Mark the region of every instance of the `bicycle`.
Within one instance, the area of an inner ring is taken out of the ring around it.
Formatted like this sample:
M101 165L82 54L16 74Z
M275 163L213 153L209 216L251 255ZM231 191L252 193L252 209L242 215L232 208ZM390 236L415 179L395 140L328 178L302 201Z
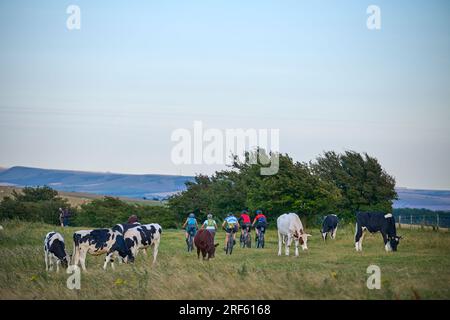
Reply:
M256 240L256 247L259 248L264 248L265 241L264 238L265 231L265 227L261 227L259 230L259 235Z
M191 229L188 233L187 250L189 252L193 251L193 242L194 234L195 230Z
M250 226L249 228L248 226L244 228L243 235L242 234L240 240L241 246L241 248L246 248L244 247L251 248L251 235L249 231L250 230Z
M233 236L235 232L234 229L229 233L229 236L226 249L226 254L230 254L231 256L233 248L234 244L234 241Z

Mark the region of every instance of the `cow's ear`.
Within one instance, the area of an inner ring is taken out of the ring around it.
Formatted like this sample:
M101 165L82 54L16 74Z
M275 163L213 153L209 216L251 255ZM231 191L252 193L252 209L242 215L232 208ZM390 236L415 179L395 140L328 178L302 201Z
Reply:
M308 237L312 237L312 235L310 234L304 234Z
M213 246L216 247L220 244L218 243L217 243Z

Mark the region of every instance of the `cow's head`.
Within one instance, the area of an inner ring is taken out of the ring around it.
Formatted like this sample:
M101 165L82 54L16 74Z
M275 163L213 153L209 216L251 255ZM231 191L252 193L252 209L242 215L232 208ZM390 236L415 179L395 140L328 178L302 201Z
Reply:
M308 234L303 231L303 229L299 229L301 230L299 231L296 230L293 235L294 239L300 242L300 244L303 250L307 250L307 243L308 237L310 237L313 235Z
M397 251L397 247L401 238L403 237L399 236L395 236L391 238L390 237L389 242L390 246L392 250L393 251Z
M67 255L65 257L64 256L62 260L61 258L61 264L64 268L68 268L68 266L70 263L70 257L71 256Z

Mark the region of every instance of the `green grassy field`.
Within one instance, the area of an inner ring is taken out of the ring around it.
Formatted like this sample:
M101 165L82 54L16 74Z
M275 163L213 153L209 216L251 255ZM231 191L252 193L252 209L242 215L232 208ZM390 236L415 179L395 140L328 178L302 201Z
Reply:
M179 230L163 230L161 246L156 265L152 266L150 257L139 256L133 265L116 265L116 270L102 271L103 256L98 257L88 256L87 261L88 272L81 275L81 290L69 290L66 286L67 275L62 268L59 274L46 272L43 255L43 238L48 231L54 230L63 233L70 255L73 251L71 238L72 232L83 228L63 228L36 223L15 223L3 221L4 230L0 232L0 299L7 299L229 299L450 299L450 233L425 230L401 230L397 232L404 237L397 253L385 253L380 234L366 236L361 254L354 251L352 226L340 228L336 240L323 243L317 230L307 230L314 235L308 242L309 251L300 253L300 257L289 256L277 257L277 239L275 230L268 230L265 249L236 249L231 256L226 256L223 250L224 232L219 232L215 239L220 242L215 259L208 261L197 260L196 254L186 252L183 232ZM371 263L381 267L381 290L369 290L366 286L367 276L366 269Z

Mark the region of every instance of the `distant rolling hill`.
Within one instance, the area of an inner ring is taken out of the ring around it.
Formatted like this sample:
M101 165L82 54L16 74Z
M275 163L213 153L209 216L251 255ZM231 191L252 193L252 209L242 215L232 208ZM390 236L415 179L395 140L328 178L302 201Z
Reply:
M184 190L186 181L192 181L194 177L184 176L166 175L146 174L142 175L88 172L64 170L43 169L17 166L1 171L0 172L0 185L9 186L19 186L17 187L30 186L47 185L59 191L89 193L103 195L118 196L132 198L163 199L172 194Z
M394 202L394 208L423 208L436 211L440 210L445 211L450 211L450 190L423 190L419 189L397 188L396 190L400 199Z
M17 166L8 169L0 168L0 185L21 187L28 186L47 185L59 191L85 193L89 194L106 195L139 199L156 199L161 200L172 194L185 190L185 182L195 180L190 176L162 175L149 174L141 175L107 173L85 172L79 171L44 169L24 167ZM433 210L450 211L450 191L442 190L425 190L402 188L397 188L399 200L394 201L394 208L423 208Z

